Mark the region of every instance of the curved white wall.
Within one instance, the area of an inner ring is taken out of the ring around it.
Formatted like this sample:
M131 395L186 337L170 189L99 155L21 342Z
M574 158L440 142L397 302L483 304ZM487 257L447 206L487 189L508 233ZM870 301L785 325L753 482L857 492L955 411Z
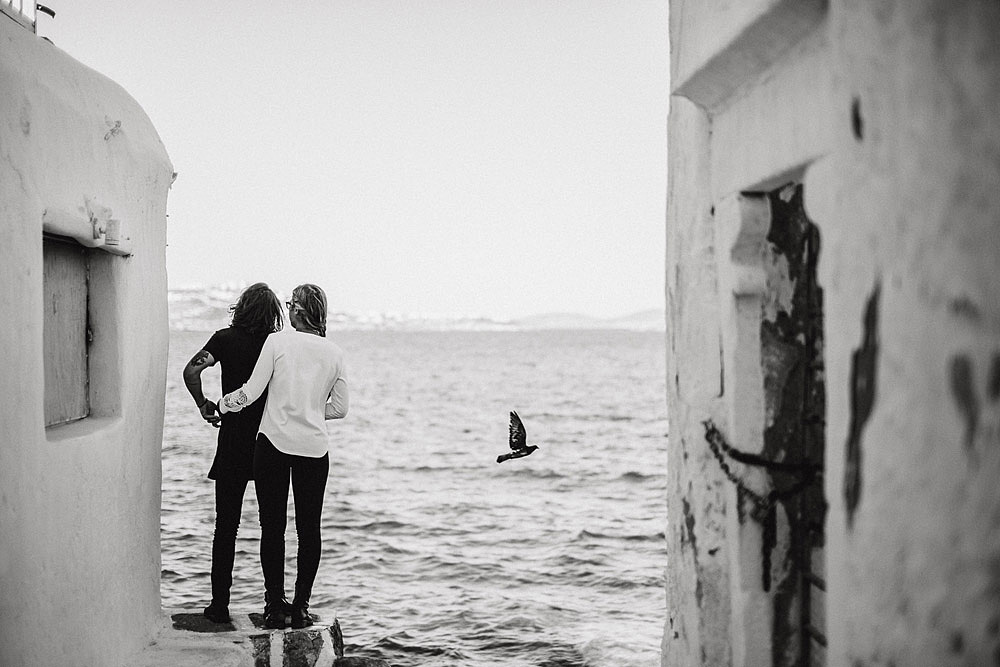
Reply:
M165 243L165 206L173 171L163 145L145 113L123 89L15 23L0 19L0 308L7 321L0 331L0 580L0 665L120 665L146 645L159 618L159 533L160 459L167 346ZM96 261L91 274L92 322L91 417L70 425L44 428L42 245L43 218L57 211L86 220L91 213L120 220L131 244L131 256Z

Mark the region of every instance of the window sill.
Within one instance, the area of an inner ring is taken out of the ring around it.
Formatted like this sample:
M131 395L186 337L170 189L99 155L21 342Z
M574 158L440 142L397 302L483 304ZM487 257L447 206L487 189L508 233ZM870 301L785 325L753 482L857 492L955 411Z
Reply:
M106 435L108 431L119 426L123 422L123 418L119 416L104 416L100 417L87 417L73 422L45 427L46 440L51 443L70 444L76 440L85 440L99 434Z

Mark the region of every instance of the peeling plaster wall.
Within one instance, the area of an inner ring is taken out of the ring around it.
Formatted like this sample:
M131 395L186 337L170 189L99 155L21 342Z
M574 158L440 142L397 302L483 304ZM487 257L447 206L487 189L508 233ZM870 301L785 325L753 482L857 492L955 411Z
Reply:
M725 547L725 507L730 501L721 473L704 447L700 421L710 414L721 392L722 365L717 301L705 297L715 292L715 279L713 249L714 239L708 195L708 117L688 100L678 99L671 106L668 142L672 148L669 178L669 218L680 222L667 228L667 309L669 325L667 358L668 406L671 422L668 450L669 486L677 491L668 504L667 624L663 646L664 665L727 664L730 649L725 637L730 607L728 552ZM685 192L691 196L673 196Z
M142 109L118 85L77 63L53 45L0 16L0 228L6 234L0 250L0 309L8 318L0 333L0 411L0 663L6 666L69 665L122 665L149 640L159 621L159 538L160 458L167 345L165 250L165 206L173 171L161 141ZM48 430L44 426L42 236L45 211L63 210L85 217L88 200L113 212L132 241L130 257L109 256L91 268L94 330L91 377L92 417Z
M828 665L1000 665L1000 285L1000 4L987 0L858 0L671 3L672 108L670 113L667 248L669 459L667 618L662 665L771 665L790 659L771 643L774 605L760 585L760 528L743 520L733 486L707 451L701 421L710 417L742 450L766 453L764 429L774 397L764 390L767 363L752 323L783 303L782 294L760 287L785 274L759 242L767 213L740 192L768 191L792 179L804 182L805 208L821 237L818 278L823 293L825 385L826 619ZM768 482L747 472L750 485Z
M831 7L831 38L838 77L836 94L838 151L810 177L828 184L829 193L818 187L817 217L826 241L820 272L828 290L830 384L828 472L831 665L1000 665L1000 404L991 383L1000 349L1000 3L984 1L840 1Z

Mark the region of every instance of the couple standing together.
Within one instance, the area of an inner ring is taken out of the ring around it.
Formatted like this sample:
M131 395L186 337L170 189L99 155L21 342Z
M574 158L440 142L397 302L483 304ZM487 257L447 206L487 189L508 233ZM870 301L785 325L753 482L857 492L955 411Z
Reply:
M327 301L323 289L309 283L297 286L286 304L292 331L284 331L281 303L264 282L246 288L232 307L232 325L216 332L184 368L184 380L205 421L220 427L217 452L208 477L215 480L216 519L212 550L212 600L203 615L215 623L230 623L229 604L236 540L247 483L254 479L261 527L260 559L265 589L264 625L268 628L307 627L316 619L307 610L321 554L320 520L329 468L329 450L326 420L344 418L348 409L348 390L343 351L326 337ZM297 570L293 600L287 601L284 584L285 532L290 481L293 494L298 545ZM222 366L222 398L217 404L203 396L200 373L219 362Z

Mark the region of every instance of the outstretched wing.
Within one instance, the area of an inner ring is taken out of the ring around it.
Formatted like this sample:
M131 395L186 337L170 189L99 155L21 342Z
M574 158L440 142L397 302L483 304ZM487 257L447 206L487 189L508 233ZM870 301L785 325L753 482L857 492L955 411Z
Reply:
M526 432L521 420L515 411L510 411L509 438L509 445L512 450L517 451L526 448Z

